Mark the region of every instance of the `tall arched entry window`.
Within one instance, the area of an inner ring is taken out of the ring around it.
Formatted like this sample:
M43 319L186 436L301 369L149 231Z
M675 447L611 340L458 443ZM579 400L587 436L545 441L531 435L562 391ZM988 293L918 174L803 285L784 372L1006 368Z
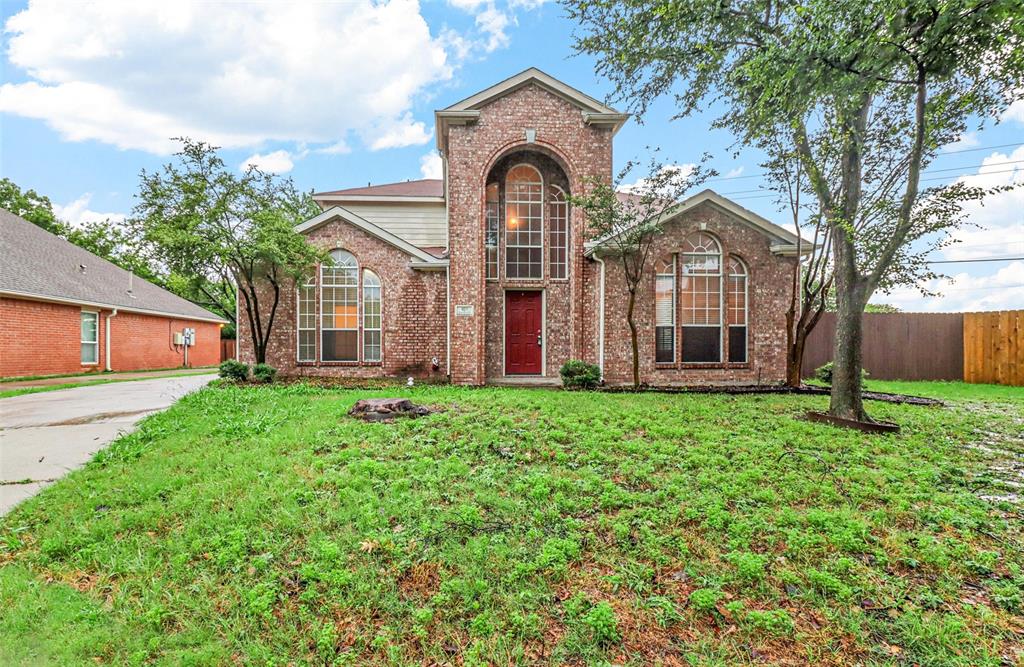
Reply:
M505 194L505 209L506 277L510 279L543 279L543 182L540 172L531 165L521 164L510 169L506 177Z
M681 257L680 308L682 331L682 362L698 363L721 361L721 347L722 305L721 301L722 257L721 247L716 239L706 232L694 232L684 239Z
M358 361L358 265L354 256L345 250L337 249L330 252L329 259L321 268L321 361Z

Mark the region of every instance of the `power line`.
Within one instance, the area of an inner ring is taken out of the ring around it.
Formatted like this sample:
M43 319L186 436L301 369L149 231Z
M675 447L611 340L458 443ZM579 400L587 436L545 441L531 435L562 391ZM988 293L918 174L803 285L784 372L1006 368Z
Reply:
M953 151L943 151L934 157L937 159L950 155L965 153L986 151L1010 147L1023 146L1024 142L1011 143L991 146L955 150ZM756 178L765 176L764 172L756 174L731 176L720 177L711 179L705 182L715 182ZM965 168L974 168L969 166L964 167ZM980 167L986 165L975 165Z
M973 259L947 260L928 260L927 263L932 264L941 264L964 263L986 262L1013 261L1024 260L1024 256L1020 257L997 257Z

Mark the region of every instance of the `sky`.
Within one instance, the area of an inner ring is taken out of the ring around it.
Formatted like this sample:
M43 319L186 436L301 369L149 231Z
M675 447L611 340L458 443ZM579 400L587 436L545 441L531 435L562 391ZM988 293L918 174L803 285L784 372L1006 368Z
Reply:
M301 189L318 191L440 176L440 162L434 148L433 112L532 66L602 100L613 92L610 83L595 75L593 58L572 53L574 27L557 4L540 0L454 0L367 2L17 2L5 0L0 4L3 70L0 74L0 175L51 198L59 215L74 224L97 219L122 220L131 210L140 171L158 169L176 149L172 137L187 136L220 145L227 163L243 170L248 163L292 178ZM990 310L1024 308L1024 260L978 261L991 258L1024 257L1024 187L970 206L970 225L956 232L959 243L933 254L936 269L950 277L924 286L940 296L923 297L918 289L905 287L872 299L910 311ZM714 106L677 121L672 99L657 101L642 119L631 120L615 137L615 166L648 155L648 146L659 146L661 160L686 165L707 151L718 174L707 186L781 225L789 218L762 192L758 152L736 145L729 133L709 128L718 111ZM969 132L937 159L924 175L928 185L959 179L982 185L1024 183L1024 100L1016 102L998 122Z

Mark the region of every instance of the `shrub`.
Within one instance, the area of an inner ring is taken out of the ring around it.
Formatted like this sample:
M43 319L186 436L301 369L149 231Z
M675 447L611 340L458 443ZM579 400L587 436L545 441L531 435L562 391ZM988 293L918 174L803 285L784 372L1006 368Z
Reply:
M226 360L219 365L219 373L220 377L234 381L244 381L248 379L250 369L249 365L235 360Z
M597 387L600 382L601 375L599 366L585 362L581 360L569 360L561 367L560 372L564 387L568 389L593 389Z
M830 385L832 384L833 368L833 362L830 361L816 369L814 374L817 379L825 383ZM866 379L869 374L863 367L861 370L861 376L862 380Z
M253 379L258 382L265 383L272 383L276 377L277 369L269 364L263 363L258 363L253 368Z
M598 645L605 646L619 641L620 636L614 611L609 603L603 601L596 604L583 616L582 621L591 631L593 639Z

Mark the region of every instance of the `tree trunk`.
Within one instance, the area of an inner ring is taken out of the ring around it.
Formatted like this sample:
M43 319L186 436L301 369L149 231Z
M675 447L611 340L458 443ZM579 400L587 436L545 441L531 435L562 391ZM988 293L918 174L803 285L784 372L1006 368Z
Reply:
M638 389L640 385L639 363L638 331L634 319L634 310L636 295L634 290L630 290L629 295L627 311L627 322L630 329L632 353L632 368L634 389Z
M837 295L836 327L830 407L830 414L837 417L862 421L870 421L863 407L862 394L862 368L863 312L866 300L863 286L859 285L846 289L839 285Z
M793 388L799 388L802 384L802 363L806 340L809 331L801 329L794 332L792 344L788 348L786 385Z

